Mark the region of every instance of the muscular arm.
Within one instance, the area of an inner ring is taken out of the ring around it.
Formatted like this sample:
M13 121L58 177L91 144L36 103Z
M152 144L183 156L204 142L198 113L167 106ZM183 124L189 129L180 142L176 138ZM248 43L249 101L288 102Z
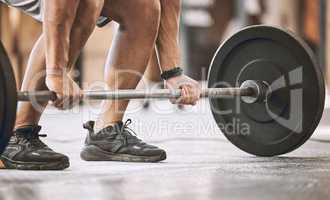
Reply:
M158 51L161 69L163 71L167 71L179 66L181 63L179 41L179 30L180 20L181 4L181 0L160 0L161 4L161 10L162 10L160 26L157 44ZM179 76L175 77L166 80L166 86L169 88L181 88L181 98L177 99L172 99L172 103L195 105L200 98L201 90L199 83L184 75Z
M45 0L45 13L43 21L43 31L45 40L46 58L47 73L53 73L60 72L67 67L69 59L70 41L70 35L72 27L76 14L80 0Z
M180 58L179 37L180 11L181 13L181 0L160 0L161 4L161 11L162 9L160 25L159 34L157 41L157 47L159 55L160 63L162 71L166 71L181 65Z

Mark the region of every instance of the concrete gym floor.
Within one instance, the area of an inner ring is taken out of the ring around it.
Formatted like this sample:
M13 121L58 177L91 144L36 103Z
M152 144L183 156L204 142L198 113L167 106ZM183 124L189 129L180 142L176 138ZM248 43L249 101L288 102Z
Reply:
M121 199L151 199L189 199L193 200L220 199L275 199L297 199L301 200L320 199L328 199L330 195L329 189L330 181L330 144L325 142L318 142L314 139L330 139L329 122L330 110L326 110L323 121L311 141L307 142L303 147L296 151L284 156L272 158L258 158L247 154L237 149L224 138L216 126L208 110L208 101L203 101L196 108L180 111L165 101L152 102L152 107L147 111L138 108L139 102L132 103L127 117L135 119L133 126L140 137L167 150L168 158L165 162L154 164L107 162L85 162L80 160L79 155L86 133L82 128L82 123L89 119L94 119L98 107L86 106L67 112L62 113L49 108L42 121L44 128L42 133L48 134L47 143L57 151L65 153L71 157L71 167L64 171L0 171L0 200L25 200L96 199L112 200Z

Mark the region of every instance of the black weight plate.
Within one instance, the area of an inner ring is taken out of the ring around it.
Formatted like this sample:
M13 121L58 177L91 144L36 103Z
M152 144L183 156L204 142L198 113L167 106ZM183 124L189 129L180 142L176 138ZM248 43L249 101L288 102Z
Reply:
M0 155L8 143L8 142L12 133L13 128L15 121L16 115L17 99L17 95L16 84L14 75L9 59L1 42L0 43L0 99Z
M285 154L294 150L306 142L314 132L323 114L325 97L325 89L323 76L312 52L304 42L292 34L279 28L264 26L253 26L240 31L224 42L217 52L211 64L209 75L209 87L239 87L244 80L258 80L265 81L270 84L273 91L267 102L248 104L241 101L239 97L232 99L210 99L213 115L219 127L228 139L239 148L248 153L259 156L273 156Z

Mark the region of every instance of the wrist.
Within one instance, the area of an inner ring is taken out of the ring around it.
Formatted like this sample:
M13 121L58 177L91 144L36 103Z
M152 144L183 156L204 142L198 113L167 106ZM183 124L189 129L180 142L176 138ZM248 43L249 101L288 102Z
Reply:
M173 68L169 70L163 71L161 75L161 78L164 80L168 80L172 78L178 77L183 75L183 69L179 67L174 67L176 68Z
M62 76L66 74L66 70L62 68L47 68L46 71L46 77L55 77Z

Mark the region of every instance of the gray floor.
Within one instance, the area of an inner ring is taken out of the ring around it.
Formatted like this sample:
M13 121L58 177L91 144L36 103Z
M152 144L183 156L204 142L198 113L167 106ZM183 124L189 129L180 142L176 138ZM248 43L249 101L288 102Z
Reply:
M300 149L286 156L274 158L256 158L238 150L223 137L213 121L208 110L207 102L202 102L198 107L181 112L166 102L153 103L150 111L140 110L138 102L130 106L131 113L126 117L135 119L134 127L139 136L147 141L165 148L168 154L168 158L165 162L156 164L141 164L109 162L92 162L88 163L80 160L79 154L86 132L81 128L81 124L89 119L95 119L98 107L88 106L64 113L59 113L53 110L48 110L42 121L44 126L43 133L48 134L47 143L56 150L68 154L71 159L71 167L67 170L60 172L12 171L0 171L0 200L30 200L85 199L153 199L194 199L198 200L213 199L307 199L329 199L330 171L330 144L315 141L321 139L330 139L330 133L327 127L327 121L330 117L330 111L326 110L325 117L312 140L308 142Z

